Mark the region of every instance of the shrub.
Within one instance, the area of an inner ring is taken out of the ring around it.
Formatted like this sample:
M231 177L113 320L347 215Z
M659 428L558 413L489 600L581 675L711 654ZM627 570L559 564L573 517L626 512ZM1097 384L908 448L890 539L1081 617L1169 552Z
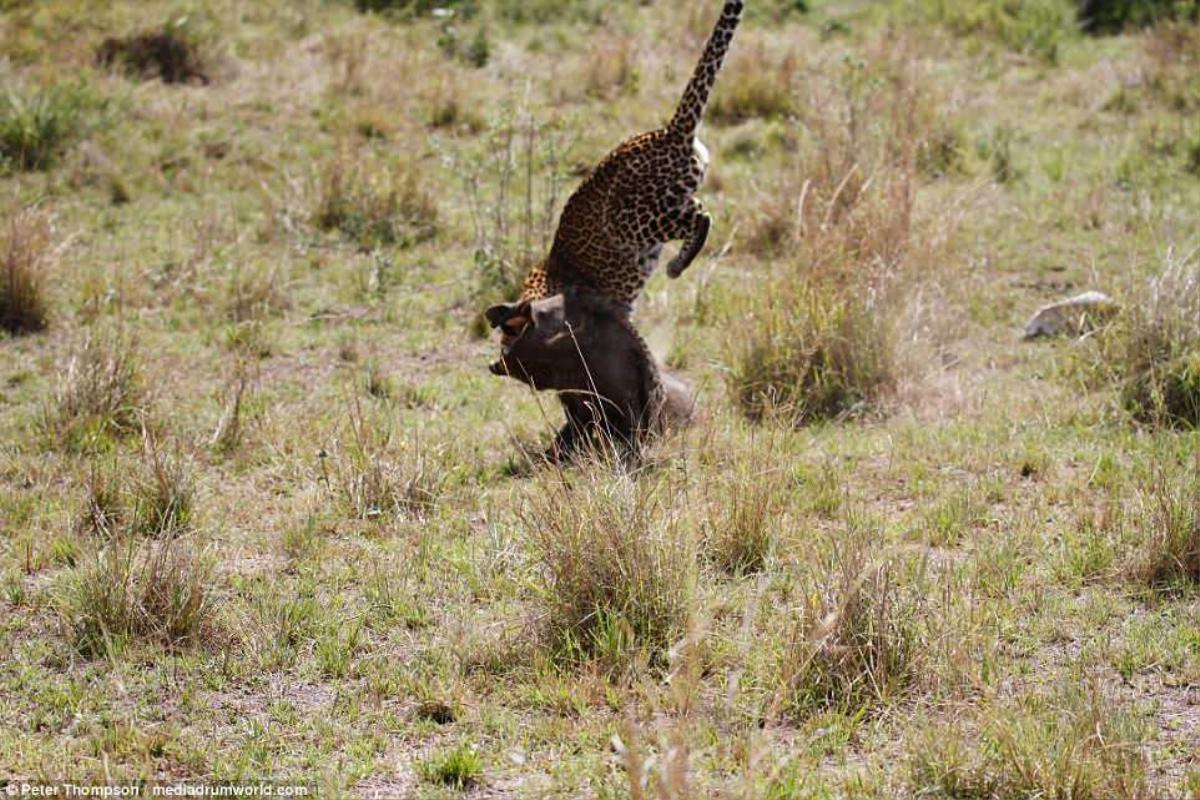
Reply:
M422 188L420 176L413 168L403 165L347 164L346 158L340 157L329 164L320 178L317 202L312 214L313 224L322 231L337 231L366 251L388 245L408 247L433 237L437 233L438 210L435 200Z
M1059 798L1139 800L1148 796L1145 759L1141 751L1145 732L1128 713L1089 682L1081 680L1048 697L1035 693L1001 705L984 719L978 737L956 724L930 731L915 744L909 763L909 785L915 795L963 798Z
M1186 466L1178 471L1157 470L1151 490L1140 492L1131 522L1144 536L1140 551L1133 560L1132 570L1134 577L1154 587L1167 588L1181 582L1200 583L1200 456L1190 468Z
M522 514L539 568L537 584L545 609L545 632L554 657L570 662L593 660L611 674L624 674L644 659L661 666L668 651L685 631L696 574L696 551L693 540L664 495L669 489L649 477L638 477L597 465L577 476L554 474Z
M48 217L33 210L24 210L11 216L0 240L0 328L14 334L32 333L45 329L48 323L48 312L45 288L52 233Z
M877 406L895 381L895 358L886 327L869 297L840 297L836 293L805 281L796 288L782 287L767 293L768 298L756 313L753 325L744 326L734 340L728 380L731 392L743 413L754 422L776 417L797 425L861 414Z
M70 574L61 596L58 610L73 643L84 655L92 657L106 655L119 648L126 639L137 638L173 647L199 642L206 631L211 631L214 599L211 593L212 564L183 539L138 544L132 537L121 537L99 548L89 560Z
M79 87L57 86L28 92L11 87L0 92L0 165L26 171L43 170L53 165L66 147L80 132L86 104L83 92Z
M1149 423L1193 427L1200 426L1200 270L1191 257L1183 258L1173 251L1168 254L1167 265L1162 274L1152 280L1142 298L1128 305L1121 319L1101 335L1098 369L1117 379L1123 404L1138 420Z
M159 79L168 84L197 82L207 84L210 78L201 38L193 26L189 26L189 17L184 17L167 23L159 29L140 32L126 37L110 37L104 40L96 51L96 61L102 66L121 69L129 75L145 79Z
M475 749L465 744L460 744L445 752L434 754L419 764L419 772L427 782L451 786L460 789L468 789L479 783L483 773L483 762Z
M916 7L922 17L946 26L959 36L982 36L999 42L1010 50L1035 56L1049 63L1056 63L1060 43L1074 32L1077 24L1071 0L977 0L971 3L958 0L918 0Z
M723 472L725 476L706 505L702 521L703 549L708 560L721 571L736 576L764 571L775 545L778 522L777 515L789 490L782 474L764 459L754 458L732 466Z
M126 435L139 429L142 417L143 392L138 365L132 345L123 335L111 333L88 334L80 346L70 355L66 369L60 376L53 400L43 413L42 430L51 441L72 450L84 450L102 446L109 437Z
M1095 34L1119 33L1130 28L1143 27L1165 19L1184 20L1200 20L1200 2L1196 0L1077 0L1079 20L1084 31Z
M854 527L835 549L824 573L827 577L805 594L783 655L785 708L794 716L805 717L815 712L831 710L852 714L890 700L915 682L922 653L919 590L893 561L871 559L864 529Z
M177 535L190 527L193 510L194 494L194 482L187 463L178 452L172 455L163 452L148 435L146 446L144 469L135 486L133 515L135 532L151 536L166 536Z
M336 493L346 512L356 519L367 521L381 519L397 515L422 518L432 509L442 491L442 478L428 453L414 440L397 448L392 447L393 435L389 422L367 418L356 396L351 404L348 416L349 437L340 449L322 458L322 468L326 482Z

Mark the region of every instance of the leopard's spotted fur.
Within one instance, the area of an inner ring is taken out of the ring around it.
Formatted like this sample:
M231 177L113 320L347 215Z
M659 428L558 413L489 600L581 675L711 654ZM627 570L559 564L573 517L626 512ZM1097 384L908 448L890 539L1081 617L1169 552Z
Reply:
M666 267L669 277L678 277L698 255L707 238L712 220L695 196L708 168L708 150L695 138L707 101L743 12L743 0L727 0L709 42L671 122L664 128L629 139L608 155L568 200L549 255L528 274L520 299L533 301L572 288L600 293L622 304L628 313L657 265L665 242L683 240L681 251Z

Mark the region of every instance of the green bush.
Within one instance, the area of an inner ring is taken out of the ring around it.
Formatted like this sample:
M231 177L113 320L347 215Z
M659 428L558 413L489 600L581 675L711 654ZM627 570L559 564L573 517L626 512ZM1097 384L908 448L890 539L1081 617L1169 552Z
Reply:
M71 572L57 601L58 612L75 647L85 656L96 657L107 655L133 637L173 648L199 642L214 626L215 599L212 593L213 563L183 539L157 543L140 543L126 537L106 545Z
M883 322L860 296L844 296L806 283L798 289L786 289L770 293L774 299L745 330L732 355L729 381L732 393L746 417L756 421L771 417L782 417L798 425L847 416L870 408L894 381L894 360Z
M1077 23L1074 9L1069 0L976 0L970 3L959 0L916 0L916 6L919 17L944 25L959 36L979 36L998 41L1010 50L1035 56L1049 63L1056 62L1060 43L1076 31Z
M356 163L341 155L328 165L320 177L317 201L312 216L313 224L322 231L337 231L366 251L385 246L409 247L431 238L437 231L438 208L433 197L422 184L421 176L406 164L382 165Z
M79 135L86 104L83 93L78 87L53 87L28 92L10 88L0 93L0 166L24 171L43 170L53 165L69 143Z
M419 764L419 771L423 779L430 783L450 786L460 789L468 789L478 784L483 776L483 762L475 749L464 744L460 744L450 750L433 754L427 759Z
M625 675L642 663L665 665L668 651L684 634L695 589L697 567L695 541L663 495L670 491L658 482L594 465L585 469L578 481L565 482L552 475L522 515L539 573L535 585L544 607L543 622L551 656L568 664L590 662L612 675Z
M1139 420L1194 428L1200 425L1200 268L1191 262L1170 260L1166 271L1152 283L1147 298L1129 310L1123 323L1111 331L1107 347L1107 360L1120 378L1122 403Z
M1078 0L1078 16L1084 32L1096 34L1118 33L1123 30L1145 26L1164 19L1193 20L1200 19L1200 0Z
M1173 253L1168 255L1166 269L1126 306L1119 318L1095 338L1095 346L1081 350L1087 372L1092 376L1116 385L1122 406L1138 421L1150 424L1189 428L1200 428L1200 268L1191 260L1177 258Z

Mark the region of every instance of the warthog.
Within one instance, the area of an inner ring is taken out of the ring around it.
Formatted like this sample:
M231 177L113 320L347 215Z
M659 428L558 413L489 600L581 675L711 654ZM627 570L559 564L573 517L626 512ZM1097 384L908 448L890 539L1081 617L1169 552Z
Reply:
M647 438L661 432L666 426L686 424L693 412L691 391L679 380L660 369L644 340L631 325L623 307L595 294L570 291L539 300L515 302L492 307L485 313L490 325L501 330L502 357L489 368L493 374L515 378L538 390L556 391L567 418L546 456L554 461L567 458L582 446L613 443L635 454Z

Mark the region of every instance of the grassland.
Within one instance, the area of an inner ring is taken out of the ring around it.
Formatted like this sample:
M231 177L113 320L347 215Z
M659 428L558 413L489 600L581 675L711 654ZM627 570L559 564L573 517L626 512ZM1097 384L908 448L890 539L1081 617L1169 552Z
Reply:
M556 403L486 373L495 345L479 335L479 310L507 294L545 242L566 191L613 144L668 118L705 37L717 3L494 2L454 15L361 13L352 2L0 0L0 512L0 779L136 782L298 780L330 796L1147 798L1200 797L1200 439L1185 405L1199 385L1200 29L1171 22L1095 38L1078 32L1073 7L1061 2L819 2L812 7L753 1L702 135L715 157L704 197L717 222L707 252L678 283L655 277L635 317L656 350L697 388L702 420L658 444L636 471L603 462L558 470L529 462L559 422ZM1082 340L1020 341L1021 324L1040 304L1095 287L1125 307L1118 321ZM150 46L122 39L149 30L187 45L180 70L157 70Z

